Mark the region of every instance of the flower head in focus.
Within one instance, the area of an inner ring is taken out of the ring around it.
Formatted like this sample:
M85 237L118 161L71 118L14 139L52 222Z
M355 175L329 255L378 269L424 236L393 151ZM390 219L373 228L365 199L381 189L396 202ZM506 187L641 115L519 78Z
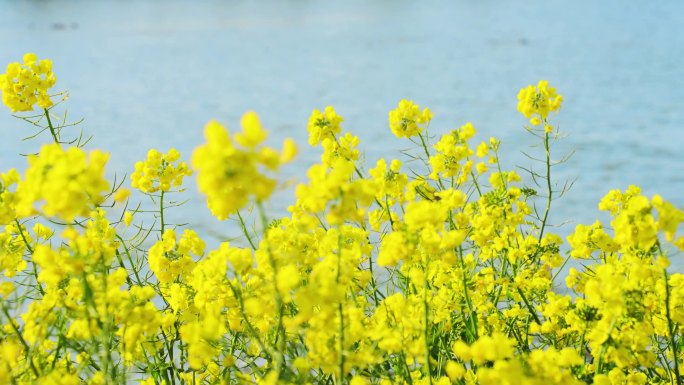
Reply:
M432 119L433 115L427 107L421 111L418 105L415 104L411 101L405 99L400 101L397 108L389 112L389 122L390 128L394 135L400 138L404 137L406 138L418 135L424 130L424 125L428 123Z
M309 143L311 146L315 146L327 139L334 139L341 131L341 127L340 125L343 120L343 118L337 114L332 106L327 106L322 112L318 110L313 110L312 115L310 116L307 128L309 133Z
M23 56L23 63L15 62L8 64L5 73L0 75L0 90L2 93L2 102L13 112L32 111L35 104L42 108L48 108L53 105L48 91L56 82L56 78L52 70L52 64L51 60L45 59L39 60L34 53L28 53Z
M557 111L560 109L563 99L561 95L557 93L555 88L549 86L548 81L542 79L536 86L532 85L521 89L518 94L518 111L527 118L529 118L531 123L536 126L546 120L550 112Z
M179 161L181 155L176 149L172 148L165 155L154 149L149 150L145 161L140 161L135 164L135 171L131 174L132 186L145 193L153 193L159 191L167 192L173 187L181 187L184 176L192 176L192 171L185 161Z

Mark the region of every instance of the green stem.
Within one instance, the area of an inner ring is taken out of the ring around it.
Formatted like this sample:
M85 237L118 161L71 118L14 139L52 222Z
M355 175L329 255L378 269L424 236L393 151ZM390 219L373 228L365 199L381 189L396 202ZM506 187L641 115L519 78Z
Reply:
M524 303L534 320L538 325L541 325L541 321L538 316L535 309L533 308L529 302L520 288L517 288L517 290L522 299Z
M674 367L676 381L674 382L678 384L680 380L679 367L678 347L677 342L675 336L677 327L673 323L670 312L670 290L668 280L668 275L666 269L663 269L663 273L665 281L666 289L666 315L667 317L669 334L671 350L672 350Z
M369 256L369 270L371 275L371 279L370 280L372 286L373 292L373 297L376 308L377 307L380 301L379 302L378 295L378 289L376 280L374 275L373 266L373 258Z
M539 242L542 239L550 209L553 193L551 185L551 168L550 157L549 138L549 134L550 133L546 132L544 138L544 144L546 160L546 169L547 195L547 199L544 216L541 225L539 237Z
M159 207L160 213L160 236L163 236L165 230L164 211L164 192L165 191L161 190Z
M25 350L25 357L29 362L32 370L37 378L40 377L38 370L30 356L29 357L30 348L26 341L17 327L14 322L14 318L10 316L8 311L3 302L0 302L0 306L4 315L6 316L8 322L11 326Z
M115 251L115 255L119 263L120 267L121 268L127 271L126 267L120 253L119 252L117 248ZM126 281L129 287L129 288L133 286L133 282L131 279L129 274L127 274L126 277Z
M406 374L406 377L404 378L408 383L409 385L413 385L413 381L410 374L411 374L411 372L407 362L405 353L401 353L401 356L405 370Z
M470 317L469 322L471 330L472 341L471 342L475 341L478 337L477 318L477 314L474 309L471 301L469 297L468 290L466 268L462 253L462 250L459 246L458 254L461 267L462 271L463 292L465 301L469 311L470 311Z
M565 259L564 261L558 269L558 271L554 274L552 278L552 282L556 282L555 281L557 277L563 270L566 265L570 259L570 258L569 254Z
M166 370L169 374L171 381L171 385L175 385L175 376L178 371L175 366L174 361L174 347L175 339L170 339L170 335L168 336L164 332L162 327L161 334L163 337L163 342L167 349L169 361Z
M392 217L392 212L391 212L387 194L386 196L385 194L385 206L384 208L386 209L391 227L392 230L394 230L394 221ZM382 207L382 206L379 201L380 206ZM377 203L377 198L376 201Z
M603 357L605 353L607 345L605 341L601 346L600 351L599 349L599 354L596 373L601 374L604 370L604 366ZM612 332L615 326L617 320L615 317L612 321L607 334L609 339L611 338L610 335Z
M15 222L17 226L20 235L26 247L30 254L33 254L34 251L23 232L21 223L15 217ZM38 289L40 294L44 296L45 294L44 290L42 286L38 280L38 274L36 264L31 257L31 261L34 278L36 279L36 285Z
M339 368L339 375L340 383L343 384L345 383L345 372L344 368L345 364L344 345L344 330L345 326L344 321L343 306L342 301L338 304L339 322L339 327L338 331L339 335L339 360L338 364ZM342 237L338 232L337 249L338 247L337 258L336 285L339 285L340 277L341 273L342 257L341 255L343 250Z
M421 141L422 145L423 148L426 155L426 162L429 162L430 155L428 150L427 145L424 138L422 134L419 134L419 137Z
M138 270L136 270L135 265L133 261L131 256L130 251L126 245L124 239L116 233L116 237L121 243L127 256L128 260L131 265L131 268L134 273L135 277L136 277L137 283L139 286L143 286L142 281L138 273ZM117 249L117 253L118 255L118 251Z
M28 242L23 232L21 223L15 217L15 222L17 226L17 228L23 241L27 248L29 252L29 253L33 254L33 250L29 243Z
M339 339L339 346L340 352L339 361L338 366L339 364L339 373L340 383L343 384L345 383L345 372L344 368L345 364L344 345L344 327L345 327L344 323L343 306L341 302L338 305L339 319L340 317L339 328L338 332L340 336Z
M249 320L244 307L244 302L241 294L233 284L229 280L228 285L233 293L233 295L237 301L240 314L245 323L248 332L251 336L256 341L260 348L263 353L264 351L266 355L266 359L271 359L273 353L265 344L261 339L257 331Z
M47 120L48 126L49 129L53 138L54 142L58 144L60 143L57 136L56 132L50 118L49 110L45 107L44 112Z
M267 241L266 246L269 263L273 271L273 285L275 293L276 307L278 310L276 336L274 343L274 349L276 353L276 362L275 369L278 375L277 379L280 379L284 366L284 360L283 355L286 345L286 340L285 331L283 323L284 311L284 303L277 284L277 265L272 252L270 244ZM261 221L264 235L266 234L268 223L264 208L261 202L256 203Z
M238 209L237 213L243 232L250 245L253 250L256 250L256 247L250 236L243 218Z
M476 175L471 171L471 175L473 182L474 186L475 186L477 191L478 191L479 196L482 196L482 192L479 185L477 181Z
M425 347L425 355L427 374L429 380L429 384L432 385L433 384L432 377L432 371L430 359L429 327L429 311L427 294L428 290L428 281L427 276L428 272L426 266L424 274L423 302L424 306L424 319L425 327L424 331Z

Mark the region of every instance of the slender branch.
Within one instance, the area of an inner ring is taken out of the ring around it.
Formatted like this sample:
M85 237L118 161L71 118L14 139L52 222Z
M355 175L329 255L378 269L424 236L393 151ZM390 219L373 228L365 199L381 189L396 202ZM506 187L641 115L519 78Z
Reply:
M44 112L45 116L47 120L48 126L49 129L55 143L59 144L60 143L56 132L50 118L49 110L45 107Z
M15 222L20 235L26 247L30 254L33 254L34 250L30 245L23 231L21 223L15 217ZM36 279L37 287L40 294L44 296L45 294L44 290L42 286L38 281L38 274L35 262L34 263L33 258L31 258L31 262L33 271L34 278Z
M551 184L551 166L550 157L549 138L549 134L547 131L544 138L544 145L546 157L546 169L547 193L548 191L546 206L544 216L542 220L539 237L540 242L541 241L545 228L552 200L553 192Z
M165 230L164 211L164 190L161 190L159 207L160 217L160 236L163 236Z
M0 301L0 307L3 313L6 317L13 330L26 351L25 354L26 358L29 362L32 370L37 378L40 377L38 370L33 361L29 355L30 348L28 344L15 324L13 316L11 317L7 309L4 305L4 303Z
M676 385L680 383L678 348L677 342L675 337L676 331L676 326L672 320L670 312L670 290L668 280L668 275L666 269L663 269L663 273L665 281L666 289L666 314L668 323L668 327L670 342L671 349L672 351L676 383Z
M253 250L256 250L256 247L252 239L247 230L246 225L243 218L238 209L237 213L243 232L250 245Z

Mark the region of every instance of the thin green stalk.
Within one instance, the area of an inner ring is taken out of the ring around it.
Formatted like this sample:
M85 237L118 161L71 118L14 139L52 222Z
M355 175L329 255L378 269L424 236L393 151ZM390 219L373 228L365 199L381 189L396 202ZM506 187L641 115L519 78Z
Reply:
M425 347L425 358L426 362L427 374L429 380L429 384L432 385L433 384L432 377L432 371L430 359L429 327L429 311L427 295L428 290L427 265L424 274L423 302L424 308L424 319L425 327L424 331Z
M387 194L386 196L385 194L385 206L384 208L386 209L391 227L391 229L394 229L394 221L392 217L392 212L391 212ZM382 206L379 201L378 203L382 208ZM377 198L376 201L377 203Z
M569 254L565 259L564 261L558 269L558 271L554 274L552 278L552 282L556 282L555 281L557 277L563 270L566 265L570 259L570 258Z
M474 172L471 171L471 175L473 182L474 186L475 186L477 191L478 191L479 196L482 196L482 192L478 183L475 175Z
M549 137L549 133L545 132L544 140L544 144L546 160L545 164L546 168L547 195L547 200L544 214L541 225L539 237L539 242L542 239L549 213L552 200L553 192L551 184L551 167L550 156Z
M426 165L430 170L430 162L429 164L430 154L427 145L424 138L422 134L418 134L421 141L422 147L425 153L426 157ZM446 189L443 183L441 178L438 178L437 181L442 191Z
M228 285L233 293L238 303L238 308L241 316L244 321L248 331L252 338L254 338L262 351L266 353L267 359L271 358L273 354L270 350L261 339L258 333L250 322L245 310L244 306L244 302L242 296L229 280Z
M541 321L538 316L535 309L533 308L529 302L520 288L517 288L517 290L522 299L524 303L534 320L538 325L541 325Z
M666 291L666 314L668 323L668 327L670 342L670 346L672 351L675 375L676 380L675 383L679 383L680 381L679 367L678 346L675 336L677 327L672 320L670 312L670 289L669 287L667 270L663 268L663 274L665 279Z
M471 334L474 342L478 337L478 333L477 326L476 313L473 308L472 303L469 297L467 283L466 267L463 259L462 250L459 246L458 254L459 258L460 266L462 270L462 278L464 293L464 298L469 311L470 311L470 320Z
M37 378L40 377L38 370L30 356L29 357L30 348L28 344L17 327L14 322L14 318L10 316L9 312L2 301L0 301L0 307L3 313L6 317L8 322L11 326L25 350L25 357L29 362L32 370Z
M256 247L246 227L244 220L241 215L239 210L238 209L237 213L243 232L250 245L253 250L256 250Z
M283 369L284 361L283 356L283 352L285 349L286 340L285 331L283 323L284 311L284 303L277 284L277 266L269 243L266 243L267 252L269 263L273 271L273 284L276 303L276 307L278 310L276 337L274 344L274 349L276 353L276 365L275 369L278 374L278 379L280 379ZM267 218L263 206L260 201L256 203L262 224L263 231L265 235L268 224Z
M171 337L166 335L162 327L161 333L163 337L163 342L167 349L169 360L168 366L166 371L170 371L171 385L175 385L175 376L177 373L174 362L174 339L169 338Z
M29 252L29 253L33 254L33 249L28 242L23 232L21 223L15 217L15 222L17 226L17 228L23 241Z
M15 222L20 235L26 247L30 254L33 254L33 249L30 245L23 231L21 223L15 217ZM38 274L37 270L36 265L31 257L31 261L34 278L36 279L36 286L38 289L40 294L44 296L45 294L44 290L41 285L38 281Z
M375 306L377 307L379 303L377 283L374 275L373 266L373 258L369 256L369 271L371 275L371 280L370 280L373 290L373 297Z
M345 364L344 345L344 326L345 328L344 322L343 307L341 301L338 305L338 309L340 321L339 324L339 328L338 332L340 336L339 339L339 345L340 353L338 367L339 365L339 373L340 383L343 384L345 383L345 372L344 368Z
M116 233L116 238L120 241L123 246L124 250L126 254L137 281L137 282L139 286L143 286L142 281L139 275L137 270L135 268L135 264L134 264L129 250L125 243L124 239ZM118 255L118 251L117 249L117 253Z
M120 267L127 271L126 267L120 253L119 252L117 248L115 251L115 255L119 263ZM133 282L131 279L129 274L127 274L126 277L126 281L129 287L129 288L133 286Z
M410 374L411 372L406 359L406 355L403 353L401 353L402 362L403 362L406 373L406 375L405 380L411 385L413 385L413 381L411 376Z
M44 113L46 117L49 129L53 138L54 142L58 144L60 143L58 139L58 137L50 118L49 110L45 107L44 112Z
M423 136L422 133L418 135L420 139L422 144L422 149L423 147L426 157L426 162L429 162L430 155L428 150L427 145Z
M165 230L164 211L164 192L165 191L161 190L159 207L160 215L160 236L163 236Z
M345 363L344 348L344 318L342 302L338 303L339 321L339 363L338 361L340 383L345 384L345 372L344 367ZM341 257L343 247L341 234L338 233L338 246L336 281L336 285L339 285L339 281L341 272L342 255Z

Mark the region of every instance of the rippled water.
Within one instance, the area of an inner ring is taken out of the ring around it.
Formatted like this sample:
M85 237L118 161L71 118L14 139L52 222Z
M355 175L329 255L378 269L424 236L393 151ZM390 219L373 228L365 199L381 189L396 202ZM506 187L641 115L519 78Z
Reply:
M546 78L564 94L565 106L556 120L568 136L558 147L558 157L574 148L575 156L557 170L558 180L578 178L573 188L551 214L553 222L591 222L597 215L596 202L610 189L640 184L648 195L658 193L684 208L684 2L678 1L481 1L327 1L287 0L186 2L182 1L0 1L0 64L16 60L29 50L53 59L60 89L70 90L69 115L86 118L84 128L95 136L92 145L112 151L109 169L125 172L153 146L163 151L173 146L189 157L192 148L200 143L203 125L213 117L234 128L245 110L255 109L271 132L272 144L290 135L306 145L306 121L312 109L332 104L345 118L344 128L360 136L370 165L380 156L391 156L409 144L389 137L386 114L403 97L433 109L435 116L430 132L438 134L472 120L483 140L493 135L502 139L502 160L510 166L531 164L519 151L540 151L528 148L532 139L522 128L526 121L516 112L516 96L519 88ZM0 116L0 170L21 165L15 153L37 151L37 142L20 143L28 128L4 111ZM193 186L189 204L176 212L176 219L218 234L228 234L230 226L212 221ZM304 149L296 164L288 169L287 176L301 181L306 169L319 156L313 149ZM291 199L291 191L280 195L273 209L282 209ZM558 231L566 234L575 224L568 224Z

